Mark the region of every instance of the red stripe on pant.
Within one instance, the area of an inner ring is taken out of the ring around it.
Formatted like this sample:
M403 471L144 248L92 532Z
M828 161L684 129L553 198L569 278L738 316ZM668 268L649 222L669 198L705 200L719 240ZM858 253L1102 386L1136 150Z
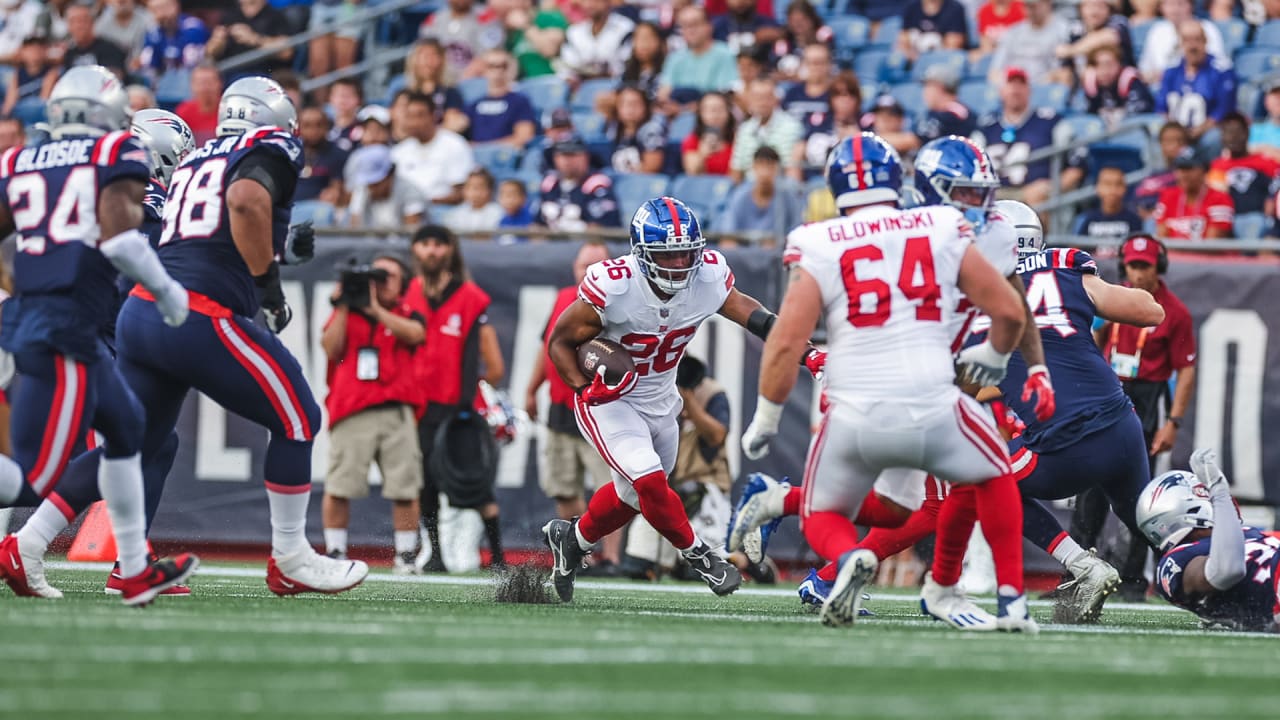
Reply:
M222 318L211 318L211 322L219 339L236 360L253 378L270 403L281 422L287 438L297 441L305 441L310 439L305 415L292 396L292 389L287 390L299 420L297 429L302 435L295 434L295 423L290 417L278 394L263 373L235 344L229 336L227 332L236 332L236 338L247 345L251 349L256 350L259 356L264 356L260 348L246 340L243 334L236 331L234 320ZM277 380L286 388L291 388L287 378L277 372Z
M283 387L296 414L304 436L303 440L311 440L314 436L314 432L297 396L292 383L271 354L258 344L232 320L227 321L242 342L254 349L269 367Z
M999 474L1011 474L1006 444L998 437L994 428L986 424L969 409L964 401L960 400L957 405L961 422L961 430L983 453L993 464Z
M588 439L595 447L601 456L611 468L630 483L634 484L634 480L623 470L610 453L596 424L590 413L590 407L579 396L575 396L574 402L576 415L582 427L587 433Z
M69 360L65 356L57 355L57 383L55 393L55 410L51 414L54 421L54 440L47 434L42 445L42 456L37 465L42 471L29 475L33 480L33 489L42 498L52 491L69 461L74 446L73 437L79 430L83 416L84 402L86 394L85 386L86 372L85 367L82 363L70 361L75 373L75 390L68 390L65 374L65 366ZM72 416L68 425L63 427L61 407L65 402L67 392L74 392ZM62 447L56 458L52 457L56 443L56 436L62 434ZM48 464L51 459L55 461L51 473Z
M802 526L805 518L811 511L811 497L818 460L825 443L826 431L829 423L830 413L823 415L819 428L807 459L802 481L803 500L800 514Z

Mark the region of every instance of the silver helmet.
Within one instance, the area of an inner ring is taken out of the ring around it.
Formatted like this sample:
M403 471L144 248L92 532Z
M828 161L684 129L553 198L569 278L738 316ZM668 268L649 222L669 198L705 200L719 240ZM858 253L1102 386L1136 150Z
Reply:
M1006 219L1015 229L1017 236L1017 251L1019 256L1031 255L1041 252L1045 248L1043 228L1038 214L1028 205L1021 202L1009 200L999 200L994 203L994 210Z
M1136 512L1136 523L1146 538L1163 553L1171 549L1193 530L1213 528L1213 512L1206 488L1190 471L1173 470L1165 473L1152 480L1139 496Z
M150 152L152 161L153 176L163 184L168 185L173 172L185 156L195 148L195 142L193 134L187 123L173 113L159 109L149 108L138 111L133 118L131 132L140 139Z
M238 79L225 89L219 104L216 132L218 136L237 135L259 127L274 126L295 133L297 129L297 112L291 100L282 87L276 81L260 76L251 76Z
M51 136L55 139L71 135L100 136L129 128L131 113L128 97L116 75L102 66L76 66L66 72L55 84L47 102L47 115Z

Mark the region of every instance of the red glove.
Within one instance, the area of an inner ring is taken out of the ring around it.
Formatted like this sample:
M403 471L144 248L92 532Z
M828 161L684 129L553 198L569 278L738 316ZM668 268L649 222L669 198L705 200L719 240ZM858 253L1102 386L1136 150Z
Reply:
M591 384L584 387L579 391L579 396L584 403L594 406L614 401L624 396L632 390L638 381L638 374L634 371L627 372L615 385L608 385L604 379L605 367L600 367Z
M811 346L804 356L802 362L811 375L816 378L823 372L827 358L827 352Z
M1037 396L1034 411L1036 418L1042 422L1047 420L1054 414L1056 406L1054 392L1047 367L1041 364L1029 367L1021 398L1022 402L1030 402L1033 395Z

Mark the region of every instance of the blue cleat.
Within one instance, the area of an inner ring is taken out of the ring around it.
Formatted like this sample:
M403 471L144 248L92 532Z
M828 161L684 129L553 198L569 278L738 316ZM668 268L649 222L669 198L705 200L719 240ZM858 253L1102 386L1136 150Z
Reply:
M783 504L792 487L785 476L780 482L762 473L752 473L748 479L728 525L726 544L729 553L743 551L751 562L758 563L763 560L769 540L783 518Z
M861 590L874 580L878 566L878 559L869 549L850 550L841 557L838 574L825 603L820 612L820 618L823 625L829 627L846 627L853 624L860 615L861 604L866 596Z
M798 594L804 606L814 612L820 611L835 582L827 582L818 577L816 569L810 569L809 573L798 588ZM859 607L859 617L874 617L875 613L867 608ZM865 601L870 600L870 596L865 594L861 597Z

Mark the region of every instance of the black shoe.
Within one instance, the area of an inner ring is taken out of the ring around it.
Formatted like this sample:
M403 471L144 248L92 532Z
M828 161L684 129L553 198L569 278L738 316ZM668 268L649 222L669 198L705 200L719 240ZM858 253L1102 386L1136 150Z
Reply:
M755 582L764 585L772 585L777 583L778 571L775 563L770 558L765 557L762 562L758 563L749 564L746 570L747 575Z
M575 529L576 519L572 522L561 519L555 519L548 522L543 528L545 541L553 556L552 582L561 601L567 603L572 601L576 576L582 565L588 552L580 548Z
M730 594L737 590L741 584L741 574L735 566L714 552L711 547L701 540L695 547L682 554L689 565L702 579L717 596L724 596Z

